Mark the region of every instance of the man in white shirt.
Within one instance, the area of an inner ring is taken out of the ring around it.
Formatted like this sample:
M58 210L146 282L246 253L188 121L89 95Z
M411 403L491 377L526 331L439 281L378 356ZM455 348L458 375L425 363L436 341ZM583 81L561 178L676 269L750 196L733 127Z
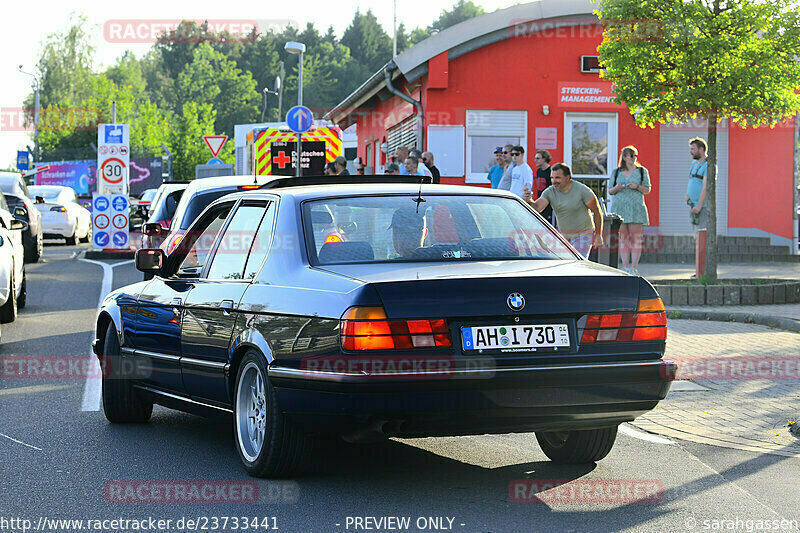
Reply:
M533 182L533 172L530 166L525 161L523 146L516 145L511 150L511 156L514 166L511 172L511 182L508 190L522 198L526 188L531 190Z

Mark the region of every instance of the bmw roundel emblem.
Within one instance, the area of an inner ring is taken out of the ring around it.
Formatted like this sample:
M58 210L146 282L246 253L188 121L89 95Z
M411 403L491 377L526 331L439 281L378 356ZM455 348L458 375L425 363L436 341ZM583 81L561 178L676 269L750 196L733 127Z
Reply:
M523 309L525 305L525 299L521 294L517 293L511 293L507 299L507 303L510 309L514 311L519 311Z

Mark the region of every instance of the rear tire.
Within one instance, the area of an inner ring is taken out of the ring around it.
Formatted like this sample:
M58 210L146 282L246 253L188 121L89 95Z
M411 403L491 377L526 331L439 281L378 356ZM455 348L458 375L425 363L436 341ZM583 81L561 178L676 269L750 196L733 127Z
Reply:
M80 238L80 242L82 243L86 243L90 242L92 234L92 228L91 223L88 228L84 237Z
M14 322L16 319L18 310L18 306L14 275L12 270L9 287L9 295L7 301L0 308L0 323L7 323Z
M536 438L542 450L548 458L557 463L570 464L585 464L599 461L606 457L611 450L615 442L618 426L591 430L569 431L536 432Z
M17 299L17 305L18 309L24 308L26 304L27 294L27 290L26 271L23 265L22 275L22 279L20 293Z
M253 477L278 477L289 476L300 471L309 455L311 444L310 438L296 428L284 417L278 405L276 392L268 379L263 357L255 351L249 351L242 360L237 375L234 399L234 440L237 451L246 471Z
M26 239L23 235L24 261L27 263L37 263L41 257L43 250L43 237L40 233L35 236L31 235Z
M103 348L102 381L102 393L103 407L106 418L112 423L146 423L152 415L153 404L140 398L132 387L133 383L130 374L122 364L122 360L118 338L114 325L110 324L106 332Z

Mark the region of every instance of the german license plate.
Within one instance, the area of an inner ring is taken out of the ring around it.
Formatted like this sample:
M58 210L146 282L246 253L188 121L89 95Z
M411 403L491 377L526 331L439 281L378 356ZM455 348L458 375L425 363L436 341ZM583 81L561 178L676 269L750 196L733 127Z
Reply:
M494 326L462 327L462 346L465 351L480 350L528 351L534 351L539 348L553 348L570 347L569 330L567 324L542 324L538 325L516 325Z

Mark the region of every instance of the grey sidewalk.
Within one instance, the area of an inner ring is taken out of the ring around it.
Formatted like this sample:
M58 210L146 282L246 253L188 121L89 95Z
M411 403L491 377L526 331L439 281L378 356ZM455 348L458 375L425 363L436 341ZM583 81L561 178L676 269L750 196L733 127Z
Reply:
M753 323L800 332L800 304L776 304L774 305L702 306L668 306L668 311L674 316L679 313L680 318L707 320L732 321L736 322ZM739 264L718 264L718 278L723 279L800 279L800 263L743 263ZM639 269L640 274L655 284L661 280L683 279L688 280L695 270L692 264L640 264Z

